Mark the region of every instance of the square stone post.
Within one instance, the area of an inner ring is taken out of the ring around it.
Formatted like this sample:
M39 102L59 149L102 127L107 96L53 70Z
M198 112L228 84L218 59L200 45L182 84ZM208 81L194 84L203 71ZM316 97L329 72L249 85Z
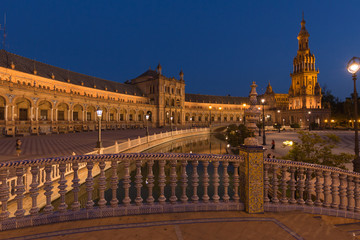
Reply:
M240 166L240 187L241 199L245 206L245 211L248 213L264 213L264 194L263 171L263 167L264 151L262 146L250 145L241 145L239 151L240 149L240 155L244 156L245 160Z

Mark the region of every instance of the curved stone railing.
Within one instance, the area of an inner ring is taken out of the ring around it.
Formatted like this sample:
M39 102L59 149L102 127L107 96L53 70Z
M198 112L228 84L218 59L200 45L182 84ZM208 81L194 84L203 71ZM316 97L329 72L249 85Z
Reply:
M264 199L265 211L301 210L307 212L315 214L321 214L360 219L360 174L337 168L313 164L266 158L264 161Z
M240 183L239 166L245 159L241 156L201 154L177 154L126 153L122 154L87 155L52 158L0 163L0 200L1 204L0 223L0 230L11 229L65 221L136 214L191 211L240 210L244 208L240 201L239 188ZM15 194L16 208L12 212L8 209L9 187L6 181L10 170L15 172L17 177ZM82 206L79 201L80 181L78 173L80 164L86 164L87 174L85 183L86 189L86 203ZM31 180L29 195L24 194L25 189L23 180L26 168L30 168ZM41 167L45 168L45 182L43 192L40 191L38 177ZM60 180L53 183L52 174L55 164L59 166ZM37 201L40 193L46 196L46 203L41 211ZM99 168L100 173L97 183L98 188L94 190L95 182L93 176L93 168ZM65 200L65 195L72 187L72 202L69 207ZM55 193L60 194L60 203L55 210L52 201ZM65 173L68 165L73 171L70 179L66 178ZM31 203L28 207L24 206L24 198L29 198ZM110 174L107 180L105 172L106 167L110 167L108 170ZM99 197L95 199L93 190L97 191ZM106 191L111 194L105 196ZM133 177L130 175L134 169Z

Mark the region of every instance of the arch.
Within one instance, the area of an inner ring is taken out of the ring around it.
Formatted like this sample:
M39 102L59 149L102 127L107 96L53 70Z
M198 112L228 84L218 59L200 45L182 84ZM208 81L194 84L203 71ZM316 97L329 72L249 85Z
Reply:
M113 107L111 109L110 107L109 114L109 121L116 121L117 117L116 118L117 114L117 109Z
M137 121L141 121L145 120L144 115L145 115L143 110L139 110L137 114L138 116L137 117Z
M126 109L120 109L119 112L119 120L122 121L126 121L126 116L127 112Z
M95 106L91 105L87 107L86 110L86 119L87 121L91 121L96 120L95 118L95 114L96 110Z
M59 121L63 121L67 120L69 116L68 115L69 105L63 102L58 104L56 110L57 108L57 120Z
M15 100L15 111L17 114L17 119L21 121L25 121L30 120L31 116L32 116L31 111L31 107L32 105L30 100L26 98L22 97L20 97Z
M84 109L82 105L78 104L77 104L73 106L72 119L74 121L84 120L83 119L83 113L82 115L83 109Z
M42 121L46 121L50 119L51 117L51 110L53 105L50 101L46 100L40 100L38 103L38 120Z

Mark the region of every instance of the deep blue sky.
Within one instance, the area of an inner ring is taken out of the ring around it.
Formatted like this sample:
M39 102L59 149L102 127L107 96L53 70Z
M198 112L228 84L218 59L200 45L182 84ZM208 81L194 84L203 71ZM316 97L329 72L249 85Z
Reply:
M134 78L151 67L155 68L159 61L163 67L163 75L177 77L181 67L185 73L186 92L217 95L248 96L251 82L256 81L259 86L258 92L262 94L269 80L275 92L287 93L290 85L290 73L292 69L292 62L297 50L297 35L299 31L302 11L305 12L306 26L310 34L310 47L316 58L316 64L320 71L318 78L321 86L326 85L334 94L342 99L350 95L353 90L352 80L345 67L351 57L360 55L359 1L288 1L254 1L168 0L156 1L152 0L82 1L35 1L22 1L2 1L0 11L7 14L7 30L6 49L17 54L50 64L82 73L121 82Z

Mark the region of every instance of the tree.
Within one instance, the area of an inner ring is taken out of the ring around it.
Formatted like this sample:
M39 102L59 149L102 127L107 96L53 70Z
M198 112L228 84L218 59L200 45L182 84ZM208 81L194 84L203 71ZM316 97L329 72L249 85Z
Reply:
M318 164L340 168L345 169L345 164L350 162L354 157L353 155L347 153L343 153L337 154L332 153L332 149L336 147L336 144L340 141L339 137L333 134L329 134L322 137L315 133L311 133L307 132L299 131L299 137L300 142L294 144L288 153L284 158L289 159L295 161L300 161L309 163Z
M244 139L250 136L250 134L246 126L242 124L241 123L238 127L234 124L228 126L226 131L227 141L230 145L234 147L239 146L239 145L244 143Z

